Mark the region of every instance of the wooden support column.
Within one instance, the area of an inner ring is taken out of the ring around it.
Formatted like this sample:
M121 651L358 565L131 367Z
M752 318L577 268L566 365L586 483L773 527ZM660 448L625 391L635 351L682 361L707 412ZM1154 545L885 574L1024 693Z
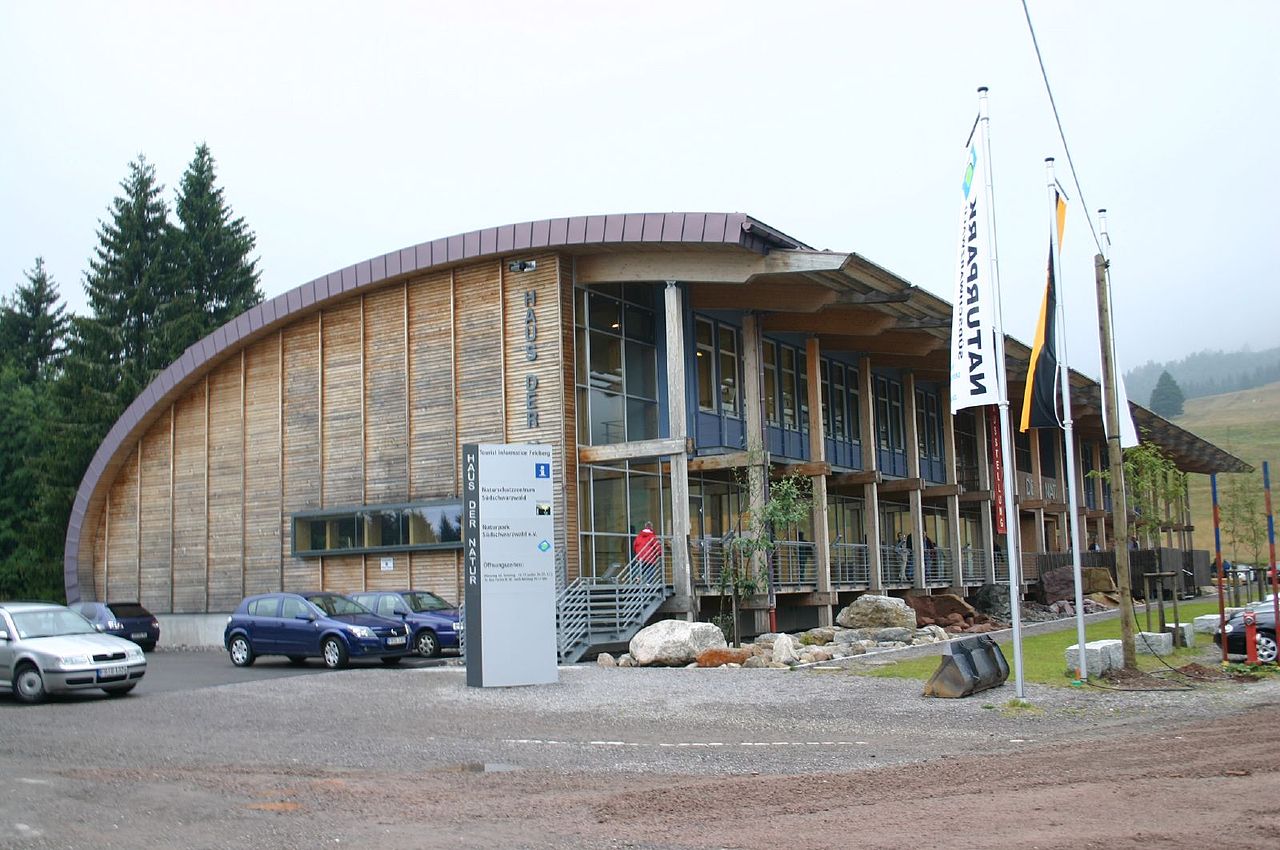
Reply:
M1100 517L1096 524L1096 537L1099 551L1106 551L1108 547L1108 538L1106 521L1105 517ZM1095 494L1095 505L1097 510L1105 511L1105 497L1104 480L1100 477L1096 477L1092 482ZM1103 470L1101 444L1094 442L1093 447L1093 459L1092 468L1096 470Z
M743 330L743 383L746 445L748 460L748 502L752 524L758 523L766 500L767 470L768 460L764 447L764 432L762 398L762 351L759 316L753 312L744 315ZM757 633L769 632L769 610L765 609L752 609L753 626ZM763 552L753 556L752 568L758 576L766 566Z
M988 408L984 406L975 410L977 440L979 488L984 492L993 495L992 478L992 459L989 435ZM994 502L989 497L980 508L981 542L984 553L984 584L995 584L995 533L993 517Z
M811 476L812 492L813 540L815 548L816 590L819 598L830 591L830 550L826 474ZM820 345L817 337L811 336L806 340L807 384L809 403L809 437L810 461L825 462L825 437L822 407L820 356ZM818 626L828 626L833 624L833 608L829 603L817 606Z
M1028 433L1030 444L1032 493L1019 495L1026 499L1034 499L1037 505L1044 505L1044 493L1040 455L1039 434L1039 429L1030 429ZM1031 537L1036 548L1032 551L1042 553L1046 551L1046 540L1044 526L1044 512L1043 507L1035 507L1032 511L1034 528L1035 533ZM1021 517L1021 509L1016 520L1020 527Z
M858 364L859 396L859 431L861 435L861 451L863 472L875 472L878 468L876 427L874 417L874 392L871 377L871 364L869 356L861 355ZM863 521L865 538L868 548L870 580L870 591L877 594L883 592L881 557L881 534L878 504L878 484L873 481L863 485L864 499Z
M905 434L908 477L917 479L921 478L914 373L907 372L904 382L904 404ZM914 568L912 580L913 587L919 591L925 588L925 574L923 517L921 495L920 489L912 489L908 494L911 526L912 530L911 539Z
M961 529L959 506L959 494L947 496L947 509L950 538L948 542L936 541L940 549L945 544L950 551L953 566L952 585L953 592L960 596L964 596L964 583L963 579ZM948 485L958 485L958 474L955 441L954 418L950 409L949 393L939 393L940 412L943 422L943 430L946 480Z
M696 613L689 556L690 517L689 511L688 456L687 450L669 455L670 481L672 500L672 537L670 549L674 591L672 603L676 609L684 612L686 619L693 620ZM683 442L687 437L686 392L686 378L682 292L675 281L667 281L664 292L669 436Z

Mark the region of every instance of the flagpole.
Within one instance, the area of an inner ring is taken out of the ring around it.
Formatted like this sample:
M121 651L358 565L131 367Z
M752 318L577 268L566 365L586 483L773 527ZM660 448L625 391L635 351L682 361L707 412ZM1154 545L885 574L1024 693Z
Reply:
M995 306L993 326L996 365L995 372L998 400L1006 526L1006 546L1008 557L1010 604L1016 697L1024 698L1021 615L1020 607L1021 587L1020 526L1013 485L1013 443L1010 426L1001 295L999 280L989 130L988 87L979 87L979 128L985 166L983 170L985 198L988 212L987 221L990 269Z
M1086 641L1083 602L1082 564L1080 551L1082 538L1079 532L1077 478L1077 460L1075 448L1067 355L1066 332L1065 293L1060 285L1056 294L1057 310L1057 324L1056 341L1062 404L1069 515L1077 633L1078 661L1077 678L1082 682L1088 680L1085 645ZM1054 158L1046 158L1048 194L1051 214L1051 249L1055 282L1061 282L1061 244L1058 217L1058 191L1054 171Z

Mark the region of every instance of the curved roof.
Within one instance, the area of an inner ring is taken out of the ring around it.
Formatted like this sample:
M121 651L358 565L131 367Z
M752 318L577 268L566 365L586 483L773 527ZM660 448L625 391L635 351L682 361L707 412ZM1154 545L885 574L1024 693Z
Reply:
M775 248L808 248L803 244L742 213L676 213L616 214L547 219L472 231L403 248L330 273L259 304L189 347L177 360L159 374L124 411L100 445L81 482L71 511L64 550L64 580L69 602L77 601L81 556L91 554L91 546L82 548L86 519L103 498L100 487L110 483L118 466L126 459L135 442L169 404L224 357L323 304L403 276L483 258L530 250L634 244L722 245L764 254Z

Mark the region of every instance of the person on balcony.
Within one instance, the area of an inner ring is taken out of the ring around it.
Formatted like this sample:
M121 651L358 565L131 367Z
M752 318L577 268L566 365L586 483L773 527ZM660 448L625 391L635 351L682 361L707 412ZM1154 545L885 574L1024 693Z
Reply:
M633 543L633 552L640 563L646 567L653 567L661 560L663 549L661 541L655 532L651 522L646 522L643 528L636 536Z

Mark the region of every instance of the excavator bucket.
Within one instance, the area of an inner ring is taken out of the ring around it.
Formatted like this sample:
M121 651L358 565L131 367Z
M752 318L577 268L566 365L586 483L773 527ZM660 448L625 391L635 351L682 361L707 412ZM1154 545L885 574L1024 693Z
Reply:
M1002 684L1007 680L1009 668L998 645L989 636L981 635L977 637L951 641L945 648L946 652L938 668L925 686L923 695L944 698L958 698Z

